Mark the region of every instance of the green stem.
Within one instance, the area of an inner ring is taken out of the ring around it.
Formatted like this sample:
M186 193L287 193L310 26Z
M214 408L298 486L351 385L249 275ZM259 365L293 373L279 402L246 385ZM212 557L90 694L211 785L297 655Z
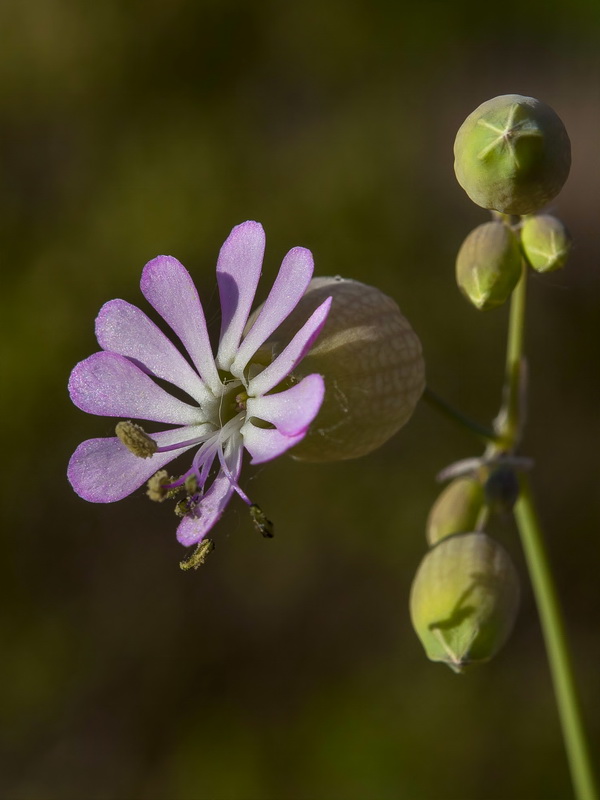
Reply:
M487 444L496 441L496 435L493 430L488 428L469 418L428 387L426 386L422 397L431 405L447 417L465 427L475 434Z
M517 446L523 423L523 413L522 402L524 371L524 342L527 284L527 273L526 264L523 260L521 276L511 298L505 373L505 383L503 407L496 421L496 426L502 442L502 447L507 450L512 450Z
M575 680L561 613L556 593L528 478L522 475L520 496L515 507L515 515L521 538L540 618L561 724L575 792L578 800L596 800L597 796L594 781L594 777L575 685Z
M593 774L578 701L568 645L558 601L528 478L522 474L520 481L521 489L519 498L515 506L515 517L520 534L538 610L566 749L577 800L597 800ZM523 422L524 339L526 300L527 265L523 264L523 271L519 282L512 296L509 323L506 365L506 377L503 407L496 421L499 439L504 449L513 450L518 446Z

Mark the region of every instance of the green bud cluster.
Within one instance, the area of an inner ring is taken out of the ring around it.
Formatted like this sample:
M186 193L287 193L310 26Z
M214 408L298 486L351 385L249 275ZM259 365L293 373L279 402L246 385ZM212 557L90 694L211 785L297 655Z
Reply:
M561 190L570 170L570 144L564 125L553 110L536 99L519 95L503 95L483 103L467 118L457 133L454 149L456 178L473 202L492 212L492 220L474 228L463 241L456 258L456 281L461 292L480 311L504 305L524 276L526 264L539 272L549 272L564 265L570 248L570 237L560 219L537 212ZM487 661L495 655L507 639L514 623L519 599L518 575L507 552L483 530L491 514L510 514L519 496L520 486L514 470L528 461L515 454L516 440L506 442L506 452L500 452L500 438L496 438L480 459L463 459L442 472L453 479L434 502L427 520L426 535L429 548L418 569L411 589L410 610L412 623L428 657L460 672L469 664ZM495 421L495 431L500 435L507 405Z
M515 94L497 96L483 103L468 116L458 131L454 145L455 171L458 182L476 204L493 212L493 221L480 225L468 234L459 250L456 262L456 279L461 292L479 311L501 306L509 299L527 264L539 272L549 272L564 265L571 246L570 236L561 221L548 214L539 214L540 209L557 195L568 177L571 161L570 141L562 121L550 107L536 99Z

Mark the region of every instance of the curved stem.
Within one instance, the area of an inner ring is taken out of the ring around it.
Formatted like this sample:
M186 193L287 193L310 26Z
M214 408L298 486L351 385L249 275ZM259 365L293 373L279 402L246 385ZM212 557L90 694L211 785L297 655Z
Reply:
M577 800L596 800L597 796L592 768L575 683L574 675L562 617L552 577L548 559L528 477L521 476L521 492L514 511L523 546L540 619L568 758Z
M488 428L469 418L428 387L426 386L422 397L445 416L451 419L474 433L487 444L496 441L496 435L492 429Z

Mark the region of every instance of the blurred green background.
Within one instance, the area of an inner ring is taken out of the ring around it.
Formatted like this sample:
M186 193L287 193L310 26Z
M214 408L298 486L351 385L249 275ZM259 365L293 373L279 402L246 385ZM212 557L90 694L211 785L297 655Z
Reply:
M600 439L600 278L599 263L600 7L595 0L514 3L353 1L229 2L214 0L5 0L0 6L0 201L3 442L3 573L1 591L0 796L13 800L452 800L569 798L571 790L538 622L516 533L509 519L493 526L523 575L522 607L512 639L493 662L461 677L427 661L408 619L409 585L425 550L424 521L438 490L433 476L448 462L478 453L478 443L421 404L409 426L376 453L359 461L317 466L286 459L246 472L245 487L276 523L276 539L264 540L251 529L246 509L235 500L216 531L216 551L199 572L181 573L172 510L150 504L142 491L116 505L89 505L75 496L64 477L68 457L81 439L112 434L112 421L88 416L71 406L65 387L71 367L96 349L92 321L103 302L118 296L146 307L137 288L142 265L160 252L176 255L192 271L211 318L218 312L214 275L217 252L232 226L246 219L260 219L268 233L263 292L289 248L300 243L314 251L317 274L338 274L375 284L397 300L423 341L430 385L483 422L496 413L502 378L506 309L479 315L458 295L453 276L454 255L465 234L488 216L469 202L452 177L452 141L461 120L481 101L509 91L537 96L555 108L572 136L572 176L554 205L577 242L569 267L559 274L531 277L528 341L531 384L529 425L524 450L536 459L535 481L570 633L594 753L600 741L598 560L600 556L600 499L597 450Z

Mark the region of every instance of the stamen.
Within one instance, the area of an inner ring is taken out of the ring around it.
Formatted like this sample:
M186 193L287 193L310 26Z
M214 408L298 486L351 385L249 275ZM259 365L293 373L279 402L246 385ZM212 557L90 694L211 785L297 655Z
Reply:
M168 498L173 497L181 488L173 485L174 479L168 475L167 470L161 470L151 477L147 484L147 495L152 501L161 502Z
M187 497L177 503L174 510L176 515L181 518L190 515L195 516L197 507L198 507L201 501L201 497L198 493Z
M173 490L180 490L185 488L185 484L188 479L193 473L193 469L191 469L176 479L172 477L171 481L166 488Z
M181 518L185 517L188 512L188 498L179 501L176 505L174 510L176 515Z
M217 451L222 470L234 489L246 504L252 507L252 501L241 488L234 477L229 468L224 457L222 446L219 446Z
M186 447L190 447L204 442L214 435L214 430L207 433L189 440L174 443L169 445L157 446L156 452L167 452Z
M154 455L158 448L157 442L150 437L139 425L130 421L121 421L116 425L115 432L120 441L135 455L141 458L148 458Z
M252 504L249 509L252 522L256 530L266 538L273 538L274 534L274 527L272 521L268 519L260 507L256 504Z
M195 494L198 490L198 484L196 476L193 474L189 474L186 478L184 484L185 490L189 496L190 495Z
M235 408L238 413L246 409L246 405L248 398L247 392L243 391L236 395L235 400Z
M181 561L179 565L182 570L186 571L190 569L197 569L205 563L206 558L211 551L215 549L214 541L210 539L205 539L200 542L191 556Z
M194 458L193 463L193 473L197 479L199 487L203 488L207 480L216 455L218 437L214 437L214 439L208 441L199 449Z

